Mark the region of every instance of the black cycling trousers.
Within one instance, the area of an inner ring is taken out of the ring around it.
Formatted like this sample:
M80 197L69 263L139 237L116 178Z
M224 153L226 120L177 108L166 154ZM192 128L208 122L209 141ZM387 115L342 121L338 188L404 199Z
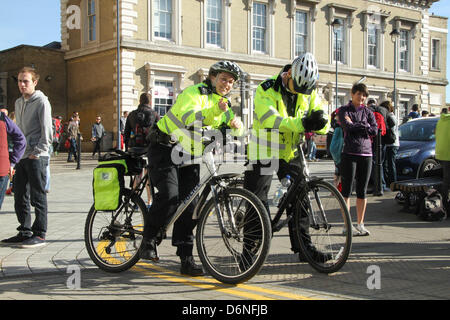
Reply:
M199 182L200 167L198 164L190 165L181 168L174 165L171 159L172 148L159 144L149 147L148 157L149 161L149 175L152 185L156 188L152 206L146 216L144 230L144 238L149 239L155 237L162 226L167 223L177 210L179 202L187 198L190 193ZM178 247L177 255L182 256L187 256L192 255L193 244L194 240L193 230L197 221L192 219L194 209L198 201L198 196L186 209L174 224L173 228L172 245Z
M295 160L289 163L282 160L273 160L279 162L275 165L272 164L268 165L257 163L252 165L252 169L245 171L244 182L244 188L252 192L261 200L270 214L269 203L269 192L271 184L273 178L273 174L267 174L266 170L268 167L277 168L277 175L280 180L288 174L289 174L294 181L298 174L298 167L295 163ZM297 235L294 224L294 221L291 219L288 224L289 233L291 244L291 250L296 253L300 251ZM302 216L300 228L303 238L307 245L311 242L309 237L308 226L309 222L306 213Z
M372 167L372 156L362 156L346 154L343 153L341 157L340 168L341 177L342 181L342 194L344 198L349 198L352 188L353 181L356 180L356 194L358 199L365 199L366 197L367 186L369 181L370 176Z

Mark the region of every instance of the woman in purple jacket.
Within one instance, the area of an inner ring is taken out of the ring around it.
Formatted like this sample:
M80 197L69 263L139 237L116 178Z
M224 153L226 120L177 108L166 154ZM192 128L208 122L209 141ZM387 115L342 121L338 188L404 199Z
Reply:
M369 231L364 226L364 218L367 202L366 193L372 165L372 137L377 134L377 124L373 112L364 104L369 94L366 85L360 83L353 85L351 92L352 100L345 106L339 108L339 117L344 133L344 146L341 158L342 194L350 212L350 201L349 197L351 193L353 180L356 180L356 192L357 198L356 202L357 216L357 225L355 229L352 225L352 233L355 235L370 235Z

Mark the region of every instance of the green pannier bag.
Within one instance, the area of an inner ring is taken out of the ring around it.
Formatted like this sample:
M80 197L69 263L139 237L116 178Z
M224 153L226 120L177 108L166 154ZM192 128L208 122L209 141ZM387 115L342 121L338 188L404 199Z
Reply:
M124 176L127 171L125 160L114 160L112 161L105 161L96 167L93 172L93 184L94 204L95 210L102 211L116 211L121 204L122 195L124 188Z

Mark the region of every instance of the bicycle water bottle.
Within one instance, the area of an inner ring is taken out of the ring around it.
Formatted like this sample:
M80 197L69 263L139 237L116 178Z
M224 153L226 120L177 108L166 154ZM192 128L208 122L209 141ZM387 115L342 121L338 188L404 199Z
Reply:
M287 191L287 190L291 183L291 179L290 175L286 175L282 180L281 178L281 184L275 193L272 201L273 205L277 206L278 207L281 201L281 200Z

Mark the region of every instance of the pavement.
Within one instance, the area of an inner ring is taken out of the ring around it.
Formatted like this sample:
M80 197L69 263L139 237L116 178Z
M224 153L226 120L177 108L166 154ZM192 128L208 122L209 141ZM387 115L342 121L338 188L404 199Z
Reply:
M47 245L38 248L22 249L16 247L0 246L0 300L23 300L36 299L59 300L107 299L216 300L279 299L386 300L446 300L450 298L450 219L440 222L421 222L414 214L401 211L402 207L394 201L395 192L387 192L381 197L369 196L365 224L372 234L366 237L354 237L350 258L342 269L331 275L319 274L306 263L300 263L290 251L287 227L274 235L269 256L266 263L257 275L245 284L230 287L218 283L208 276L198 279L179 276L179 263L169 239L163 242L159 251L161 256L160 263L156 264L141 262L129 271L117 274L103 272L92 263L85 249L84 240L84 225L87 214L93 202L92 189L92 170L98 163L87 154L82 155L81 169L76 169L76 163L67 163L65 153L51 158L51 190L48 196L48 222ZM0 240L16 235L17 220L14 210L13 196L6 196L0 214ZM333 169L332 161L310 162L311 173L331 180ZM241 162L220 167L222 172L235 172L244 170ZM352 203L352 218L356 220L354 197ZM272 190L278 185L274 181Z

